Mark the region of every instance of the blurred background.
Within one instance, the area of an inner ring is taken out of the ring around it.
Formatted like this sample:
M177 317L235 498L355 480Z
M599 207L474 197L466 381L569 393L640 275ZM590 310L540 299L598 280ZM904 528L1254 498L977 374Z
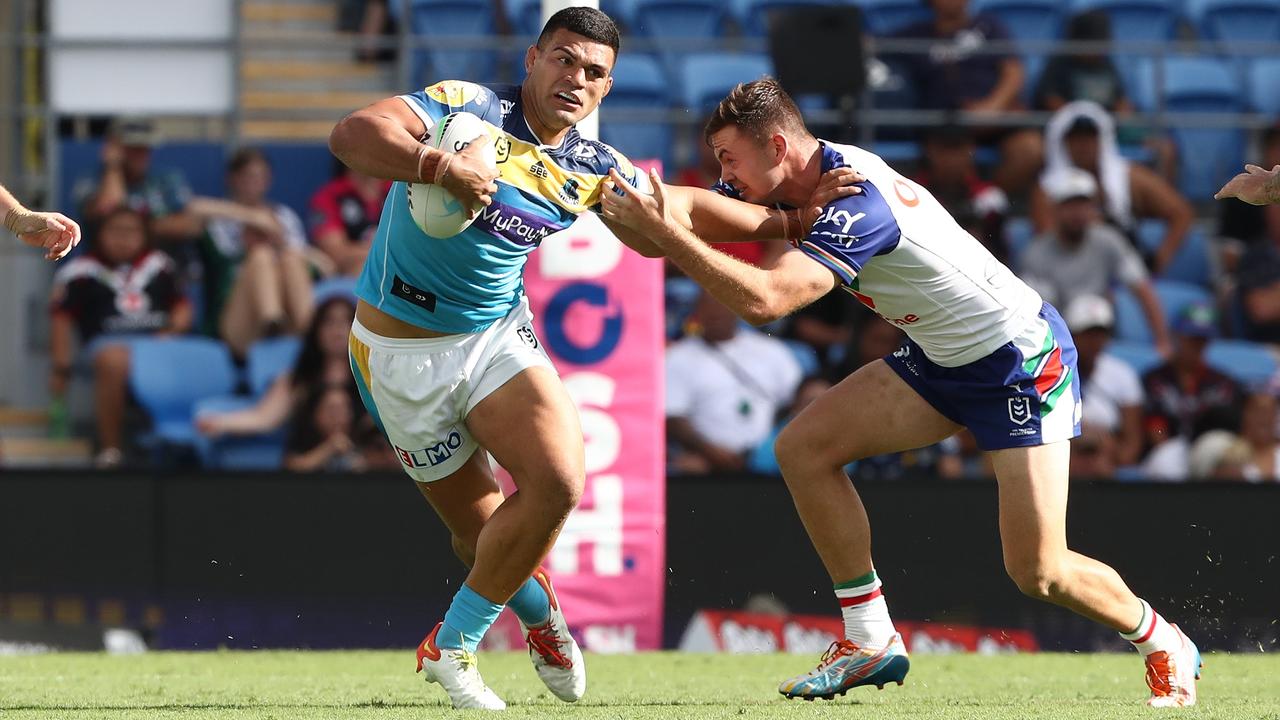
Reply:
M444 79L516 84L545 12L541 0L117 0L0 0L0 176L28 206L58 208L82 222L86 238L75 255L52 267L5 236L0 244L0 540L0 637L45 638L126 625L155 647L383 645L414 641L424 608L444 604L438 577L462 577L441 555L447 543L359 402L346 359L355 283L390 184L341 168L324 144L335 121L354 108ZM624 32L612 91L599 112L599 136L634 159L659 161L667 181L709 187L719 170L700 139L707 114L735 83L774 73L798 99L816 135L869 148L930 189L982 243L1063 312L1080 349L1085 434L1073 443L1073 539L1150 584L1216 647L1260 649L1275 643L1280 450L1275 343L1280 343L1280 211L1211 197L1246 162L1280 165L1280 4L1267 0L600 0ZM839 291L762 332L745 326L672 267L664 267L659 311L666 358L662 457L668 575L663 643L672 645L698 608L740 606L763 592L791 611L829 611L810 591L822 571L787 506L771 447L779 427L827 387L899 346L904 335ZM903 565L934 571L898 577L899 616L1035 628L1043 646L1108 648L1110 640L1056 611L1026 608L995 564L994 485L972 439L963 434L932 448L860 461L849 468ZM989 557L990 603L954 589L975 556ZM786 248L768 243L723 248L749 262L766 263ZM1177 529L1155 551L1137 508ZM762 558L787 557L768 583L751 570ZM1151 568L1151 555L1181 560Z

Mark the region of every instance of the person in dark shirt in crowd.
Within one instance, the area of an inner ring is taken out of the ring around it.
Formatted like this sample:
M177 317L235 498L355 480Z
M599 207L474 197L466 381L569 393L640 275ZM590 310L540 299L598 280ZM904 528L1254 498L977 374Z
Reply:
M390 182L366 176L341 164L343 172L318 190L310 201L310 235L312 243L333 263L333 273L341 276L354 277L360 272L371 245L384 202L391 186Z
M999 187L980 178L974 160L975 144L971 133L962 127L950 125L933 129L926 135L922 168L914 179L929 190L949 212L1003 263L1008 263L1008 249L1004 236L1004 222L1009 209L1008 197Z
M1011 40L1010 34L997 18L986 14L970 15L968 0L928 0L935 14L932 20L907 27L897 34L902 38L935 40L927 54L911 53L901 57L907 76L927 109L956 110L978 113L1000 113L1023 109L1020 97L1026 79L1024 65L1016 54L979 52L989 43ZM1039 170L1043 155L1043 140L1037 130L994 126L977 130L978 142L997 146L1001 153L1001 162L995 173L996 182L1009 194L1022 193Z
M95 464L99 467L114 467L122 463L123 429L130 361L129 337L185 333L192 325L192 310L179 286L174 264L166 254L149 248L147 217L123 205L102 216L89 252L71 260L55 274L52 301L51 346L52 366L51 393L58 405L65 394L74 365L73 339L76 335L92 365L98 449Z
M1218 234L1223 238L1222 263L1224 270L1235 278L1245 322L1243 333L1247 338L1262 342L1280 343L1280 205L1255 205L1235 199L1225 199L1222 204ZM1280 165L1280 125L1266 130L1262 136L1262 166L1269 167Z
M1146 399L1145 426L1148 444L1153 449L1146 468L1157 476L1176 477L1185 472L1189 450L1195 439L1207 431L1216 429L1238 432L1240 428L1240 413L1245 396L1243 388L1231 378L1208 365L1205 356L1207 345L1216 334L1216 312L1207 303L1192 303L1181 309L1174 323L1174 351L1171 359L1147 373L1142 379Z
M1123 80L1109 54L1102 52L1079 53L1075 52L1064 52L1051 56L1035 86L1034 101L1035 108L1054 112L1070 102L1078 100L1091 100L1116 115L1127 115L1133 112L1134 108L1126 93ZM1109 17L1104 11L1082 12L1072 17L1068 24L1065 39L1069 41L1109 42L1112 37Z
M355 411L357 406L349 390L339 386L321 386L311 390L296 410L290 422L290 433L286 442L284 464L287 470L298 472L333 471L359 471L365 469L363 453L353 438L357 435L360 419Z

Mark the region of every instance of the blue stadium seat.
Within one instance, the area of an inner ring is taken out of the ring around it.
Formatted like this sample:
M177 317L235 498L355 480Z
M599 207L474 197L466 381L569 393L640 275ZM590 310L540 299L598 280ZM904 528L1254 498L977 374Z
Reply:
M1071 8L1073 12L1100 10L1111 19L1112 36L1118 40L1143 40L1158 41L1175 39L1180 12L1179 4L1164 0L1076 0Z
M447 39L466 37L492 37L495 30L494 4L480 0L410 0L410 27L413 34L419 37ZM418 48L414 54L414 73L418 85L449 79L464 79L476 82L490 82L496 80L497 64L497 52L483 50Z
M1126 95L1140 111L1148 112L1155 111L1157 104L1157 90L1155 84L1155 75L1154 62L1151 58L1133 55L1113 54L1112 61L1122 78Z
M802 376L808 376L818 372L821 366L817 351L809 344L799 340L788 339L783 341L800 368Z
M134 396L153 421L153 438L168 444L190 446L196 436L192 422L194 404L201 399L230 394L236 382L231 356L225 345L212 339L196 337L141 339L132 343L129 383Z
M298 337L279 337L257 341L249 348L246 359L246 374L250 393L255 397L261 396L279 376L292 369L300 353L302 342Z
M684 107L698 113L709 111L738 83L750 81L772 72L772 64L768 56L760 54L695 53L685 56L678 71L680 99Z
M1208 198L1228 179L1238 171L1243 159L1244 141L1243 133L1238 127L1173 127L1172 134L1179 149L1180 190L1190 198ZM1164 72L1164 91L1166 106L1172 112L1203 112L1226 113L1243 111L1244 107L1239 79L1233 66L1223 61L1205 57L1179 57L1166 60Z
M1062 0L974 0L971 9L974 14L981 13L995 16L1003 23L1013 37L1018 40L1056 40L1062 36L1064 14ZM1029 76L1029 81L1034 82L1035 76Z
M1161 278L1208 288L1212 283L1211 272L1213 265L1209 243L1203 231L1196 227L1192 227L1175 257ZM1163 242L1166 226L1163 221L1154 219L1144 219L1138 224L1137 231L1138 244L1146 254L1154 253Z
M1280 116L1280 58L1269 57L1251 59L1248 81L1249 105L1253 110L1273 116Z
M770 16L775 12L796 8L826 6L839 4L838 0L730 0L730 8L734 18L747 36L764 36L768 34Z
M887 36L916 23L931 20L932 12L923 0L852 0L853 4L861 7L864 13L864 26L869 33L879 36Z
M202 466L208 469L229 470L279 470L283 464L284 444L284 429L263 435L210 437L197 435L194 444ZM194 405L193 417L239 411L253 406L255 399L237 396L224 396L204 399Z
M634 159L661 159L665 168L671 167L673 159L673 141L671 124L666 121L656 122L651 119L628 120L626 114L630 110L667 110L671 105L670 86L658 62L650 56L627 53L621 56L614 69L612 90L602 103L601 136L604 141L614 146L625 155Z
M1119 340L1150 344L1155 340L1140 303L1128 288L1121 287L1115 290L1113 300L1116 316L1115 337ZM1194 302L1212 303L1212 295L1203 287L1170 280L1155 280L1153 285L1161 304L1166 323L1170 323L1180 310L1188 304Z
M1188 0L1187 10L1194 24L1205 39L1222 41L1227 44L1223 48L1226 52L1231 53L1231 42L1248 41L1280 42L1280 4L1273 0Z
M1020 255L1031 243L1035 236L1035 228L1029 217L1022 216L1008 217L1004 225L1005 238L1010 255L1009 261L1011 267L1018 267L1018 259Z
M1277 367L1276 359L1264 345L1248 341L1223 339L1213 341L1207 349L1206 359L1209 364L1230 376L1248 388L1260 389L1268 384L1276 373Z
M725 6L718 0L636 0L633 32L653 38L660 45L669 40L683 40L722 37L725 33ZM691 46L687 43L674 45L676 49L688 50Z
M1148 342L1139 342L1119 340L1114 340L1105 347L1105 352L1125 362L1137 373L1141 375L1152 369L1161 363L1161 357L1152 344Z
M357 278L352 277L336 276L319 281L313 288L313 302L317 306L335 297L341 297L349 299L355 304L357 298L356 294Z

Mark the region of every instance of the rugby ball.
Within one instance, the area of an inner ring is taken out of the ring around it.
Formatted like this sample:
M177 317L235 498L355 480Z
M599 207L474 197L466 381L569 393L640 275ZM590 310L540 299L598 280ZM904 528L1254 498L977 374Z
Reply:
M414 223L426 234L434 238L442 239L455 236L467 228L475 216L443 186L425 183L409 183L406 190L409 209ZM489 124L470 112L456 112L441 118L429 132L426 143L436 148L452 153L460 152L478 137L490 134ZM487 142L482 156L487 163L496 168L497 155L493 142Z

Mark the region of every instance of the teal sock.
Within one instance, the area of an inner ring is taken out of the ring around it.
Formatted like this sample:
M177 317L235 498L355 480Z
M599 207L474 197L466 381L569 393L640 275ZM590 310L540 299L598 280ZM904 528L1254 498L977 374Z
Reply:
M464 649L473 653L484 635L497 618L504 605L491 602L464 584L455 596L444 618L443 624L436 638L437 645L441 648Z
M522 622L529 627L536 627L544 624L549 620L551 611L550 598L540 583L531 576L516 592L507 604Z

